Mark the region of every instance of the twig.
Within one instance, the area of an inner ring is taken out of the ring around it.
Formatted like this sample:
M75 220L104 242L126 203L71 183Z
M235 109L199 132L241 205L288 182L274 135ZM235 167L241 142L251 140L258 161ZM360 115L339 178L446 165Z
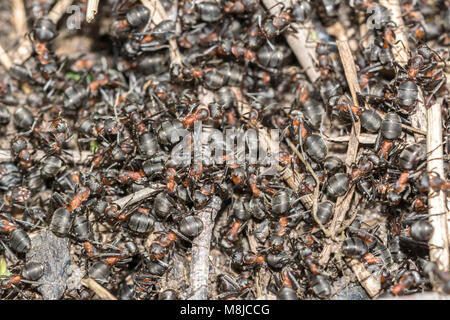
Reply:
M258 245L257 242L253 234L253 225L254 223L252 219L251 218L248 222L247 227L247 237L249 244L250 250L255 253L259 251L257 249Z
M217 214L220 210L222 205L222 201L218 196L213 196L207 206L197 212L197 217L200 218L203 223L203 231L192 241L192 251L190 265L190 291L192 295L187 300L208 300L209 257L212 233L214 225L214 221Z
M419 129L415 128L415 127L404 124L402 124L402 128L408 130L412 132L418 137L418 135L426 136L426 131Z
M12 12L12 20L15 30L17 36L20 37L27 33L27 29L26 14L24 5L23 0L11 0Z
M418 86L418 101L415 113L411 115L411 123L413 127L419 128L419 130L426 131L427 129L427 111L425 107L425 98L424 98L422 89ZM418 132L414 131L413 130L416 142L420 140L423 137L420 137Z
M428 194L428 210L430 223L433 225L434 231L432 236L429 242L430 246L430 260L436 262L440 270L449 271L450 255L449 256L448 221L450 217L446 205L446 194L443 190L438 191L430 190ZM444 178L442 135L442 116L441 111L442 99L439 99L436 103L431 106L427 111L428 128L427 141L427 169L431 174L435 173Z
M53 21L56 25L59 21L66 13L67 8L72 4L74 0L60 0L54 5L52 9L47 16L49 19Z
M81 282L83 285L87 287L93 291L103 300L118 300L118 299L96 281L95 280L91 278L86 278L88 279L82 279Z
M296 31L284 33L284 35L288 44L294 53L303 69L304 69L308 77L311 82L315 82L320 76L320 74L314 63L313 57L315 57L315 49L311 46L307 46L307 40L310 31L313 27L310 21L302 25L294 23L293 25ZM276 0L261 0L266 8L271 8L269 11L273 14L277 13L278 8L275 5L280 2ZM289 8L292 4L288 1L283 0L282 2L285 6L285 8Z
M353 56L347 40L337 40L337 45L342 63L343 65L345 74L349 88L352 96L353 102L355 105L359 106L357 95L360 91L358 80L357 71Z
M88 0L87 11L86 16L86 20L89 24L90 23L94 20L95 16L97 13L98 12L99 0Z
M342 25L338 20L337 22L327 28L327 32L331 35L335 36L339 41L347 41L348 39L345 28Z
M380 291L380 284L374 276L368 271L360 260L356 259L349 259L347 261L355 275L357 276L358 280L367 292L371 297L375 297Z
M203 231L193 240L190 267L190 296L187 300L204 300L208 299L209 256L210 252L211 239L214 226L215 217L221 208L222 201L218 196L213 196L207 206L197 212L197 217L200 218L203 224ZM212 92L200 86L199 91L199 99L201 104L206 106L213 101L214 96Z
M132 205L146 199L156 192L162 190L165 186L161 184L155 184L154 186L145 188L127 196L126 196L112 202L121 208L124 208L124 206Z
M352 223L356 217L357 216L359 201L360 201L360 197L358 193L356 193L353 207L354 207L353 212L351 216L336 232L336 234L338 234L342 232L348 228Z
M172 5L169 11L168 13L167 11L167 18L174 21L177 21L178 12L179 2L178 0L174 0L173 2L172 0Z
M9 56L5 51L1 45L0 46L0 62L7 71L9 71L12 64L11 60Z
M347 41L341 41L337 40L337 45L342 62L349 87L352 95L353 101L358 106L357 94L360 90L357 79L356 68L352 54ZM355 190L354 184L347 193L337 199L335 212L332 220L330 224L330 232L333 239L336 234L336 231L340 228L350 207L350 206ZM351 133L349 138L348 149L346 157L346 164L349 172L351 164L355 162L359 145L360 123L358 119L352 127ZM322 251L319 261L320 265L326 265L328 262L333 244L327 244Z
M376 134L368 134L362 133L358 138L358 140L360 144L365 144L367 145L374 144L376 140L377 136ZM343 142L347 142L350 140L350 136L348 135L344 136L332 137L325 137L325 140L332 142L339 142L339 143Z
M347 40L343 41L338 40L337 45L343 66L354 104L358 106L357 94L361 91L358 83L357 72L352 53ZM330 231L333 237L339 232L343 231L349 222L343 226L346 213L350 208L351 203L355 189L354 184L346 194L337 199L335 213L331 224ZM360 283L371 297L376 296L380 290L380 284L366 269L362 262L357 259L350 260L350 267ZM359 119L353 123L346 157L347 171L351 170L350 167L355 161L358 153L359 143L358 137L359 137L361 128ZM324 265L328 262L332 247L336 248L335 244L327 244L321 254L319 263ZM359 198L357 194L355 197L355 207ZM354 219L355 215L353 215L350 220Z

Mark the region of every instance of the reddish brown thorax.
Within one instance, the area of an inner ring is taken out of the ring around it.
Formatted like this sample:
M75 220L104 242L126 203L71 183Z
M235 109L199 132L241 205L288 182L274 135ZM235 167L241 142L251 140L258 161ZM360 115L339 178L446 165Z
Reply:
M388 158L389 152L391 149L393 145L392 142L391 142L387 140L383 140L382 144L381 145L380 149L377 154L377 155L386 159Z
M75 195L73 199L67 207L68 211L72 211L80 207L88 198L90 194L90 189L87 187L81 187L80 191Z
M9 233L15 229L17 228L17 226L4 219L0 219L0 230L4 231L5 232Z
M283 287L287 287L292 288L292 283L287 272L288 271L283 271L282 274L282 285Z
M238 233L242 223L238 221L234 221L231 227L226 236L227 240L234 242L238 240Z
M287 217L283 216L281 217L280 217L278 221L279 229L279 231L275 234L278 236L282 236L286 233L287 229L288 228L286 228L289 222Z

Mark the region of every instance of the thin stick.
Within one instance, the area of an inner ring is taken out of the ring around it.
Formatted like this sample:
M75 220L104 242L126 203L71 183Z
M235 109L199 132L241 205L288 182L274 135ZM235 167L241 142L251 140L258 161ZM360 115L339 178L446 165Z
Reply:
M354 104L358 106L357 95L360 91L358 80L356 67L351 50L347 41L338 40L337 45L343 66ZM380 284L366 269L362 262L357 259L353 259L349 262L353 272L356 276L358 280L372 298L380 292ZM350 208L351 203L355 189L354 184L346 194L337 199L335 214L332 221L330 231L333 237L335 236L338 231L343 230L343 225L346 214ZM358 136L359 138L361 127L358 119L352 127L346 158L347 172L351 170L351 165L355 162L358 153L359 143ZM327 244L321 254L319 262L322 265L327 265L332 247L337 247L333 244ZM358 195L355 198L355 205L357 205L358 199ZM355 215L349 219L354 219Z
M10 58L6 51L5 51L1 45L0 46L0 62L7 71L9 71L11 67L12 63Z
M357 215L359 202L360 201L360 197L358 193L356 193L353 207L354 207L353 212L351 216L336 232L336 234L338 234L346 230L352 223L353 222Z
M207 206L196 213L196 215L203 223L203 231L196 237L195 237L192 243L192 251L190 265L190 284L191 296L186 300L207 300L208 298L209 258L211 240L215 217L220 210L222 205L222 201L218 196L213 196Z
M91 278L86 278L88 279L82 279L81 282L83 285L87 287L93 291L103 300L119 300L95 280Z
M327 28L327 32L331 35L335 36L339 41L347 41L348 39L345 28L342 26L341 22L337 21L337 22Z
M357 277L359 281L364 288L371 297L375 297L379 293L381 288L379 282L365 267L362 262L357 259L352 259L347 261L348 262L352 270Z
M345 74L350 91L352 96L353 102L355 105L359 106L357 95L360 91L358 80L357 71L353 56L347 40L337 40L337 44L340 56L344 69Z
M348 41L337 40L337 44L349 88L352 96L353 102L356 106L359 106L357 96L360 91L355 63ZM361 130L360 120L355 121L351 131L346 158L347 171L350 172L351 166L356 160L359 146L359 142L358 138ZM352 186L347 195L343 195L342 197L338 198L335 213L336 221L339 221L339 224L334 224L335 229L331 232L336 232L337 228L342 224L346 214L350 207L352 197L355 190L355 186Z
M311 82L315 82L320 76L320 73L316 67L313 59L316 55L314 46L308 46L307 41L310 30L313 29L311 22L306 23L302 25L294 23L295 32L286 32L284 35L288 44L294 53L303 69L304 69L307 75ZM271 14L277 14L279 9L275 6L280 1L274 0L261 0L266 8L272 8L269 10ZM282 2L285 6L285 8L289 8L292 4L288 1L283 0Z
M359 143L361 144L370 145L375 143L377 136L376 134L370 134L362 133L358 138ZM341 143L344 142L348 142L350 139L350 135L345 135L347 136L329 137L325 137L325 140L332 142L337 142Z
M415 127L404 124L402 124L402 128L410 131L416 134L416 136L419 135L426 136L426 131L419 129L415 128Z
M179 2L178 0L174 0L173 2L172 0L172 5L169 11L168 13L167 11L167 18L174 21L177 21L178 12Z
M89 24L90 23L94 20L95 16L97 13L98 12L99 0L88 0L87 11L86 16L86 20Z
M190 265L190 297L186 300L208 300L208 295L209 271L210 261L209 256L210 252L211 240L214 226L214 222L217 214L220 210L222 205L222 199L214 195L204 209L197 211L196 216L201 219L203 226L202 232L193 240ZM199 99L201 104L206 106L213 101L214 97L212 92L200 86L199 91Z
M329 228L332 240L335 240L336 232L344 222L346 213L348 212L354 194L355 188L353 185L350 190L346 194L341 197L337 199L335 212ZM321 253L318 261L320 265L325 266L328 262L330 258L331 253L336 247L335 243L327 243L324 247Z
M354 105L358 105L357 94L360 90L358 83L355 63L349 46L347 41L339 41L338 39L337 44L347 80L352 96ZM333 238L345 219L345 216L349 209L356 188L353 185L346 194L337 199L335 212L332 220L330 224L330 232ZM356 160L359 145L360 123L358 119L353 125L349 139L346 159L347 171L349 172L351 166ZM328 262L333 244L326 244L322 252L319 261L320 265L326 265Z
M121 198L112 202L121 208L124 208L124 206L128 206L137 203L146 199L156 192L162 190L165 186L161 184L155 184L154 186L145 188L129 195Z
M26 14L24 5L23 0L11 0L12 14L12 20L15 30L17 36L20 37L27 33L27 29Z
M448 225L449 213L446 207L446 195L444 191L438 191L430 190L428 194L428 206L429 220L434 229L432 236L429 242L430 246L430 260L436 262L440 270L449 271L450 256L449 252ZM428 127L427 144L427 168L428 172L434 173L438 174L442 179L444 177L443 157L442 134L442 117L441 110L442 98L427 110ZM447 214L441 214L445 212Z
M54 5L52 9L49 13L47 17L51 20L52 20L56 25L59 21L66 13L67 8L72 4L74 0L60 0Z

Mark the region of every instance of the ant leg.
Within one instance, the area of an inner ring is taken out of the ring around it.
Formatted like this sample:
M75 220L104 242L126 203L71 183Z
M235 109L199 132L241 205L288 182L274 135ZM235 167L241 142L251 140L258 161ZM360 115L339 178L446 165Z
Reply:
M427 99L425 105L426 106L428 106L433 96L438 92L445 82L445 78L443 79L441 79L441 80L436 87L431 93Z
M359 46L361 49L365 49L365 46L364 48L363 43L367 37L368 38L371 34L372 36L372 33L369 29L361 38L358 42ZM370 43L369 46L370 48Z
M280 13L282 12L285 7L285 4L283 2L279 2L277 3L271 7L266 10L269 11L278 6L281 5L282 7L280 11Z
M150 43L151 44L145 44L140 47L143 52L153 52L164 49L171 47L168 45L154 45Z
M18 262L19 261L15 253L1 240L0 241L0 242L8 256L8 257L14 264Z
M112 12L117 15L125 14L127 11L124 9L122 9L125 5L128 2L125 0L120 0L115 2L114 1L113 9L112 7Z
M278 34L280 34L280 35L285 31L288 29L292 28L294 32L296 31L294 27L293 26L288 24L288 25L283 28L279 30Z
M384 67L384 65L380 62L373 64L368 66L364 68L359 72L363 73L372 73L383 69Z
M354 129L356 125L356 121L355 116L352 111L349 103L347 106L347 107L350 114L351 119L352 121L352 125Z
M213 51L217 48L218 48L218 45L215 45L213 46L202 53L202 55L207 55Z
M402 40L399 40L395 42L394 45L398 43L401 43L402 46L405 51L408 49L406 47Z
M55 192L52 197L54 201L58 203L60 206L64 206L67 205L67 201L65 201L63 197L59 192Z
M18 136L25 136L31 134L33 132L38 121L39 120L34 120L32 127L27 131L22 133L18 134Z
M275 47L274 46L268 38L266 38L266 41L271 49L274 51L275 51Z
M266 67L260 64L259 62L255 61L254 63L259 67L265 71L266 71L273 74L277 74L279 71L277 69ZM267 39L268 43L271 43L268 41Z

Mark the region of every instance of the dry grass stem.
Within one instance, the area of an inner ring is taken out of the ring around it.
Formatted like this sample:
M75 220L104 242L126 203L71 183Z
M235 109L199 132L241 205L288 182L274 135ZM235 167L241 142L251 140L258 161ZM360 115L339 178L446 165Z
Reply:
M105 300L118 300L118 299L96 281L95 280L91 278L86 278L88 279L82 279L81 282L82 284L93 291L98 295L100 299Z
M75 1L73 0L61 0L57 2L49 13L47 17L51 20L56 24L57 24L62 17L63 17L66 12L67 8Z
M8 54L0 44L0 62L8 72L11 67L12 63L10 58Z
M12 23L14 27L15 31L17 37L21 37L25 35L27 32L27 24L26 13L24 5L23 0L11 0L12 14Z
M211 240L215 217L220 210L222 205L222 200L216 196L212 196L211 200L206 206L206 207L196 212L196 216L203 222L203 231L196 237L195 237L192 243L192 249L190 265L190 285L191 295L188 300L208 300L208 291L210 259L209 259Z
M438 192L430 189L428 196L429 221L433 225L434 231L429 243L430 247L430 260L436 262L440 270L449 271L450 256L449 253L449 246L448 223L450 216L446 206L446 193L442 190ZM427 111L428 126L427 145L427 170L431 175L436 174L441 177L445 177L444 173L442 135L442 116L441 112L442 98L439 101L433 104Z
M95 16L97 13L98 12L99 0L88 0L87 10L86 15L86 20L89 24L90 23L94 20Z

